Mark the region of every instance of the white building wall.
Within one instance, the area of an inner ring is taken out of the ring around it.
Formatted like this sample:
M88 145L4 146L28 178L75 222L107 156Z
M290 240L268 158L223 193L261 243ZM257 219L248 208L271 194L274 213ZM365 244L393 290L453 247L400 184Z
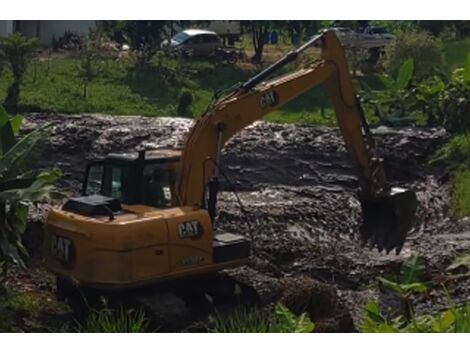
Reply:
M88 35L90 30L96 26L96 21L92 20L49 20L45 21L40 21L40 32L39 37L41 44L49 46L52 42L53 37L54 38L58 39L67 31L73 32L82 35Z
M13 31L13 21L11 20L0 20L0 36L6 36L12 33Z

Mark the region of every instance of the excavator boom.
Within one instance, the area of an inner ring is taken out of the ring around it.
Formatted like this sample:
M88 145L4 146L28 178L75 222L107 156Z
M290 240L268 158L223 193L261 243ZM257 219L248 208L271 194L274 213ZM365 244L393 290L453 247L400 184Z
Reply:
M363 243L388 252L393 249L400 251L411 225L417 203L415 194L409 191L390 188L386 182L382 162L374 153L371 137L351 79L343 48L333 32L327 32L314 38L249 80L235 88L232 92L212 105L198 121L190 133L183 149L180 176L177 186L180 201L185 205L207 206L212 218L215 218L219 160L222 147L231 137L247 126L305 93L314 87L323 84L334 108L341 133L357 171L360 191L359 196L363 212L362 237ZM300 53L315 43L320 43L322 51L320 60L297 71L266 81L268 77L275 73L297 58ZM204 196L209 183L209 200L207 204Z

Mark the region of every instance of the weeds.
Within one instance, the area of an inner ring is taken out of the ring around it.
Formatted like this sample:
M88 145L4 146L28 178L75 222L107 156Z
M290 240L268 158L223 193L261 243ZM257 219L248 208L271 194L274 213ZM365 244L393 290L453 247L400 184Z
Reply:
M143 310L135 310L131 309L127 310L121 307L116 310L109 309L93 310L82 326L79 323L78 332L99 333L134 333L145 332L148 325L148 321Z
M399 315L391 316L383 311L380 307L378 302L370 301L364 310L363 318L359 327L359 331L365 333L426 333L430 332L437 333L470 332L470 302L462 307L458 307L446 291L450 309L432 314L415 315L410 298L411 294L421 294L427 291L427 285L421 281L425 271L424 261L419 256L413 256L403 264L400 275L397 279L400 281L385 280L387 284L385 288L398 294L408 304L408 309L405 315ZM468 256L457 258L457 260L446 269L451 270L468 265ZM384 278L379 278L379 282L383 282Z
M41 299L31 294L5 288L0 288L0 332L14 331L14 324L13 319L19 316L22 316L28 313L36 312L40 309L42 304Z
M295 315L282 305L278 304L275 309L274 316L268 314L256 309L250 309L245 307L241 307L229 315L223 315L217 314L210 317L209 321L210 327L207 329L211 332L222 333L306 333L313 332L315 325L308 317L305 312L299 316Z

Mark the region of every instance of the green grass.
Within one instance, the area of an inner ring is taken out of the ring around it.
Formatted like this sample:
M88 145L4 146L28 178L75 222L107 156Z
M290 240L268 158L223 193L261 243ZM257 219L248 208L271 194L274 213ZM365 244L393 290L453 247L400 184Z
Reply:
M232 86L249 78L257 72L252 68L223 65L205 61L194 61L184 62L180 68L191 73L175 82L164 83L156 67L136 68L125 62L109 62L102 66L99 76L89 85L89 95L86 100L82 95L83 88L77 75L78 59L62 58L48 61L37 61L29 67L22 87L20 103L22 111L39 111L69 113L104 113L120 115L167 116L177 116L176 108L182 90L190 90L194 96L192 110L195 117L200 116L205 110L215 92ZM285 123L309 123L325 125L336 125L336 119L323 87L319 86L266 116L266 121ZM11 78L7 71L0 81L0 101L4 100Z
M222 315L216 314L210 317L208 331L219 333L309 333L314 331L315 325L309 318L306 313L296 316L288 309L278 302L272 315L255 308L240 307L229 314Z
M162 59L163 63L176 69L175 80L166 82L161 78L161 70L154 65L147 68L137 68L125 60L118 62L110 61L100 64L100 71L89 87L89 96L86 100L82 95L83 88L78 77L78 58L65 58L37 59L29 66L22 87L20 103L22 111L40 111L70 113L104 113L118 115L177 116L176 108L182 90L190 90L194 96L192 110L195 118L204 112L214 93L219 90L228 88L251 77L256 71L254 66L244 63L237 66L226 65L205 60L189 60L181 61ZM318 87L264 117L268 121L287 123L309 123L327 125L336 125L336 119L322 87ZM470 52L470 39L445 43L445 53L449 69L463 65L467 52ZM12 78L7 69L0 78L0 101L3 101ZM266 56L274 60L291 47L286 46L274 47L268 46ZM375 88L382 86L376 76L368 76L360 79ZM289 65L292 70L296 67Z
M452 203L453 207L455 211L459 216L464 217L470 215L470 169L465 169L456 172L454 176L454 183Z
M455 136L435 153L430 162L431 165L437 165L444 166L447 170L453 174L452 207L455 214L462 217L470 215L470 134L462 134Z
M452 41L444 43L444 50L446 62L448 68L450 72L455 69L464 66L466 61L467 54L470 53L470 38L467 38L463 40Z
M232 86L249 78L256 72L252 66L240 67L193 60L180 63L172 62L178 70L190 72L184 75L177 74L173 81L166 82L162 80L160 70L154 66L143 68L137 68L126 62L109 62L102 64L99 75L89 86L89 95L86 100L82 94L83 89L77 74L78 59L69 58L55 58L55 59L36 61L29 67L22 85L20 104L23 111L39 111L69 113L104 113L120 115L167 116L177 116L176 108L182 90L190 90L193 95L192 114L196 117L204 112L215 92ZM285 122L307 122L329 124L335 123L331 109L324 119L320 113L320 109L327 101L323 89L315 89L266 117L268 121ZM7 70L0 80L0 101L4 100L8 86L11 82L11 76Z
M4 289L6 288L0 290L0 332L5 332L12 331L14 323L13 321L15 318L23 316L30 313L39 311L43 303L41 299L34 295L29 293L21 292L11 289Z
M126 310L122 307L117 310L105 309L93 311L91 313L83 325L78 326L78 332L99 333L134 333L145 332L148 325L148 321L143 310Z

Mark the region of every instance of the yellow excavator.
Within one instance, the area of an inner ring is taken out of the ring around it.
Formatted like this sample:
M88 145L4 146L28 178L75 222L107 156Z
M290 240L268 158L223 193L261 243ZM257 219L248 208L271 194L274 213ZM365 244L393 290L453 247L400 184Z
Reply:
M222 148L230 138L250 124L321 84L325 87L335 111L339 127L356 170L359 183L358 195L362 210L361 240L363 244L388 252L392 250L399 252L411 227L417 204L415 192L391 187L387 184L381 159L375 155L373 141L351 79L343 48L333 32L326 32L315 37L247 81L239 84L215 98L190 131L182 150L141 151L107 155L104 159L92 162L87 167L82 196L69 199L62 207L51 210L47 220L44 246L46 267L57 276L58 291L67 297L77 290L98 290L102 292L123 292L126 297L133 290L152 287L156 284L178 282L184 286L186 291L198 286L196 278L212 273L245 265L249 261L251 241L242 234L218 233L214 227L217 210L217 198ZM296 59L300 54L313 45L321 48L321 59L293 72L270 78Z

